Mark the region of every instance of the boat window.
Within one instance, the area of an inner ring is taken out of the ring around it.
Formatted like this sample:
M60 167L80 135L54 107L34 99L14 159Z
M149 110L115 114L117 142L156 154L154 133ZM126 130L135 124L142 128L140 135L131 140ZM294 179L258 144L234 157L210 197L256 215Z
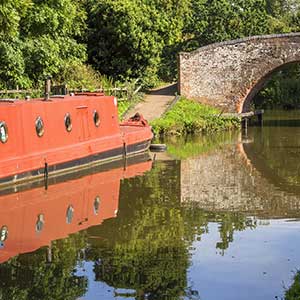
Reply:
M6 123L2 121L1 123L0 121L0 139L2 143L6 143L8 139L8 129Z
M100 124L100 120L99 113L95 110L93 114L93 118L95 126L98 127Z
M71 224L73 219L74 213L74 208L70 205L67 210L66 215L66 222L67 224Z
M97 215L98 215L100 204L100 198L99 196L95 196L97 197L95 198L93 208L94 206L94 214Z
M70 132L72 129L72 122L71 118L70 113L67 113L65 116L64 120L65 124L65 127L68 132Z
M0 241L3 242L7 240L8 236L8 227L6 226L2 226L0 233Z
M36 120L35 124L36 130L37 135L40 137L42 137L44 133L44 124L42 118L39 116Z
M45 221L44 219L44 215L43 214L39 214L38 217L38 219L36 223L36 232L40 233L43 229Z

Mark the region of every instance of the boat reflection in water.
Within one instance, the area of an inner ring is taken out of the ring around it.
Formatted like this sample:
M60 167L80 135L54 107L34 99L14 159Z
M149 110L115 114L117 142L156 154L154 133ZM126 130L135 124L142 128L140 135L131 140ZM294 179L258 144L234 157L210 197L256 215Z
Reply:
M14 192L8 190L0 191L3 195L0 198L0 204L2 208L0 214L0 264L21 253L32 252L43 246L49 246L53 240L65 238L69 235L95 225L99 225L106 219L113 218L117 215L119 198L120 180L140 174L151 169L152 163L148 154L143 154L139 156L128 160L126 166L120 163L104 167L91 169L84 174L73 174L72 177L53 180L45 187L42 181L38 186L28 189L21 187L16 187Z

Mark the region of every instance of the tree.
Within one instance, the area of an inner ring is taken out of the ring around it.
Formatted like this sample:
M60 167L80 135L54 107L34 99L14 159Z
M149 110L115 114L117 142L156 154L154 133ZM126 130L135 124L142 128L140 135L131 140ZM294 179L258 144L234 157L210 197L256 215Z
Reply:
M85 32L85 21L86 15L82 0L70 1L72 0L30 0L20 1L2 0L0 3L0 87L13 88L17 86L28 87L39 84L39 82L43 81L46 75L50 75L55 79L62 71L67 66L75 61L82 64L87 58L85 45L78 42Z
M188 49L193 49L211 43L234 39L247 36L262 34L267 33L267 13L265 0L251 0L247 1L237 0L192 0L192 14L185 29L185 33L187 37L187 41L183 48Z
M102 0L98 1L89 1L89 36L88 40L89 60L100 72L110 76L121 78L134 77L143 77L147 83L157 80L157 73L160 66L163 51L166 46L171 46L181 40L183 21L183 16L187 13L188 1L179 1L170 0L166 1L158 0L145 1L141 0Z

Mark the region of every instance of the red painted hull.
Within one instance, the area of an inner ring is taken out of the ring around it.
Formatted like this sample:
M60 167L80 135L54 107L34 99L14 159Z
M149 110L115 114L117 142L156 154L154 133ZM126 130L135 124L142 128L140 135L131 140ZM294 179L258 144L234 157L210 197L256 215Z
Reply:
M0 183L13 181L14 182L40 176L46 172L50 175L90 163L96 160L101 161L113 159L119 159L123 156L147 150L153 136L149 125L131 126L130 122L125 126L119 126L116 99L113 97L96 94L83 94L83 95L52 98L48 101L37 100L25 101L0 102L0 124L4 122L8 133L6 142L0 142ZM43 122L43 135L38 137L36 125L36 121L39 116ZM71 131L66 130L65 118L68 113L72 123ZM99 118L99 124L95 124L95 111Z
M43 186L36 188L6 195L0 196L0 204L2 208L0 214L0 263L1 263L21 253L31 252L43 246L50 245L53 240L64 238L71 234L85 229L92 226L101 224L106 219L116 217L118 209L120 181L122 179L139 175L151 169L152 161L143 156L138 163L130 162L134 164L125 167L119 167L108 171L97 173L91 173L81 178L73 179L50 185L46 191ZM98 211L95 210L95 199L99 196L99 204ZM73 209L72 218L68 218L68 209ZM7 228L7 235L3 232L3 228ZM42 216L42 222L38 223L40 216Z

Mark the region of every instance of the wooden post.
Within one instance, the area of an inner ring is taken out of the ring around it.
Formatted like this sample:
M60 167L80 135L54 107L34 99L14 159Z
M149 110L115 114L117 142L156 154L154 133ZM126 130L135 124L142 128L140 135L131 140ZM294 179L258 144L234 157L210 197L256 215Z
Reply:
M247 136L248 132L248 118L246 117L242 119L242 126L244 134Z
M67 84L64 84L62 90L62 95L67 95L68 93L68 89Z
M47 247L46 252L47 250L46 257L46 262L50 264L51 262L52 264L52 257L53 259L52 251L52 247L51 242L50 245Z
M50 99L51 87L51 78L52 77L48 76L45 82L45 96L44 100L46 101Z

